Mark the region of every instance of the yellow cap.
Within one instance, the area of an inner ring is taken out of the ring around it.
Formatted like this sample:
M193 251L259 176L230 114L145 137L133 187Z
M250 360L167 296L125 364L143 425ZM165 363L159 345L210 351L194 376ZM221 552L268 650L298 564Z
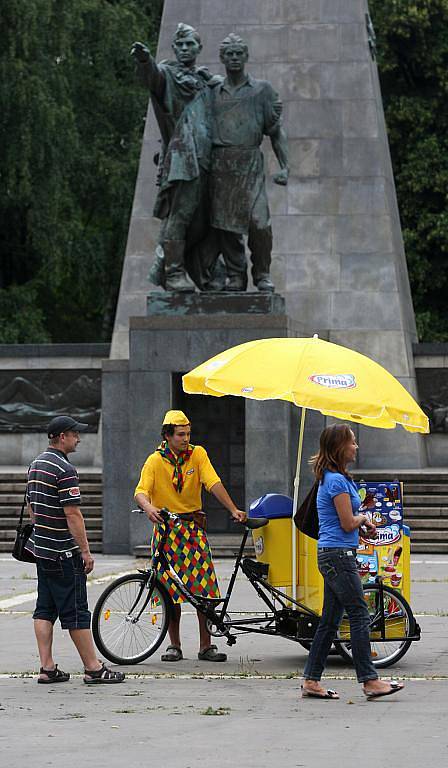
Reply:
M166 412L162 425L188 426L190 422L186 415L180 410L170 410Z

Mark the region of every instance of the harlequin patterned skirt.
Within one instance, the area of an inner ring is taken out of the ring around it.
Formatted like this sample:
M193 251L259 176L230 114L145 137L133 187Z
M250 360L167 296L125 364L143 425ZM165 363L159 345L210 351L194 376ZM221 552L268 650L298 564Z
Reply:
M170 529L164 549L167 559L190 592L208 597L219 597L220 595L210 549L205 531L194 522L181 522L170 520L169 525ZM181 595L172 578L159 567L159 579L166 587L175 604L185 602L185 598ZM156 550L162 536L155 525L151 541L151 554Z

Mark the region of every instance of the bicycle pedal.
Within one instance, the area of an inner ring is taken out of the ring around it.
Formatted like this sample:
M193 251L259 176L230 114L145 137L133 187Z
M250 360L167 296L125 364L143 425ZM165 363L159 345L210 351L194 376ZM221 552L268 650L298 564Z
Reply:
M235 644L236 644L236 638L237 637L229 635L227 639L227 645L231 646Z

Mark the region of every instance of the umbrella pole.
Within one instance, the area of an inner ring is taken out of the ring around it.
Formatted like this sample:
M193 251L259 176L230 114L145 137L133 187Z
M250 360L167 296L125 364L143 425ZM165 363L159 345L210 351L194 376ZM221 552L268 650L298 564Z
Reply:
M294 516L297 510L300 481L301 462L303 450L303 441L306 412L306 408L302 407L301 410L301 418L299 436L299 440L297 456L296 472L294 482L293 513L293 517L291 523L292 549L292 596L295 601L297 598L297 551L296 542L297 538L296 533L296 527L294 521Z

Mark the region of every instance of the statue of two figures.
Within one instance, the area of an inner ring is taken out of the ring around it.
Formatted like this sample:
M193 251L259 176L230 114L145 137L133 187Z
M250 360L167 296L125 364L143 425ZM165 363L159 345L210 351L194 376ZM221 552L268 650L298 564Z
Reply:
M286 185L288 178L287 140L282 125L282 103L269 82L252 78L245 70L249 55L247 43L232 33L221 44L219 53L227 76L214 76L205 68L196 66L196 60L203 46L195 28L179 23L172 44L176 60L157 64L146 46L135 42L131 52L136 61L141 79L149 89L161 136L162 147L158 160L158 192L153 214L162 220L159 242L148 279L169 291L191 292L198 288L203 291L245 291L247 287L247 264L244 240L246 235L251 261L253 283L260 292L274 292L274 286L270 277L272 234L265 182L263 155L260 148L264 135L269 137L281 170L274 177L275 184Z

